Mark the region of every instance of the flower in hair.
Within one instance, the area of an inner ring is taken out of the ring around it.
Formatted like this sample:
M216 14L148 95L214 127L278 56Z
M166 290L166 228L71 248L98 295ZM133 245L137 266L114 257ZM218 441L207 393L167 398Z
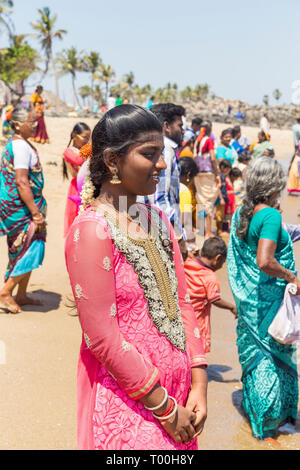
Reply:
M89 142L80 149L80 156L85 160L92 157L92 144L93 143Z
M80 214L84 211L87 206L91 205L94 200L94 195L95 187L92 182L90 177L88 174L85 179L83 187L80 195L81 197L81 201L82 203L79 209Z

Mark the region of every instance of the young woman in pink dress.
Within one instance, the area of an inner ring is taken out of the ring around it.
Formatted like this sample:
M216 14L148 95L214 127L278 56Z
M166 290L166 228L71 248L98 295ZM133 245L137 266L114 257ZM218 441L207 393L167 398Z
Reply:
M69 175L72 177L69 188L65 211L64 226L64 236L66 236L69 229L78 213L78 206L77 201L78 197L77 180L77 174L84 161L80 155L80 149L90 140L91 132L90 128L85 123L81 122L75 125L71 133L70 140L67 148L63 154L63 179L69 179Z
M136 196L154 194L160 174L167 167L162 157L163 141L161 125L151 112L141 107L132 105L121 105L107 112L95 127L92 137L93 154L89 166L90 175L83 188L83 200L90 203L74 222L66 239L66 263L83 333L78 366L77 389L78 449L125 450L178 450L197 449L197 437L202 431L206 417L207 364L195 315L187 292L181 255L173 229L165 215L157 208L136 203ZM87 198L92 192L93 199Z

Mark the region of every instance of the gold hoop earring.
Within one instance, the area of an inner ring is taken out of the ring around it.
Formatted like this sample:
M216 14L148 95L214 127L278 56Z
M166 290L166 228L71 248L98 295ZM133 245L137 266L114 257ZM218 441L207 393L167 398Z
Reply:
M110 183L115 185L117 184L121 184L121 181L118 176L118 172L117 168L114 168L113 171L113 176L111 181L110 182Z

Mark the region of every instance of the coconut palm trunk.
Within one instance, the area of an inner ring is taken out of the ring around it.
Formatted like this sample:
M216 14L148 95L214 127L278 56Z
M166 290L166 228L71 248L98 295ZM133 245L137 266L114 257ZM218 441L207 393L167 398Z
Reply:
M60 96L59 95L59 80L57 71L54 56L52 52L51 57L51 61L54 75L55 79L56 98L56 108L58 112Z
M73 92L75 100L78 106L80 107L80 104L76 88L75 81L75 76L76 75L72 74L72 80Z

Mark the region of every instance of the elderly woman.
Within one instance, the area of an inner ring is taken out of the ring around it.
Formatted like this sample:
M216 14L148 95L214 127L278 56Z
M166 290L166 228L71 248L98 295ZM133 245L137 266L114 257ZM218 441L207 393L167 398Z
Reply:
M21 311L21 306L27 304L39 304L39 301L29 298L26 292L32 269L38 268L42 263L44 255L46 202L42 194L44 183L42 168L36 149L32 146L29 140L34 134L36 126L36 115L18 106L12 113L11 121L15 136L7 144L2 154L0 178L0 236L7 235L9 262L5 278L5 283L0 292L0 308L16 314ZM16 299L12 298L13 289L18 286Z
M298 390L296 358L296 350L294 346L281 344L275 341L268 333L268 329L282 302L286 285L291 282L296 284L300 294L300 283L296 276L293 248L290 236L283 227L281 213L274 207L278 207L278 199L286 183L284 172L279 163L267 157L262 157L253 162L247 171L246 182L246 195L241 206L233 216L228 255L228 273L230 285L236 302L238 314L237 343L240 362L242 367L243 397L242 406L250 420L254 437L261 439L272 439L281 424L295 421L297 414Z

